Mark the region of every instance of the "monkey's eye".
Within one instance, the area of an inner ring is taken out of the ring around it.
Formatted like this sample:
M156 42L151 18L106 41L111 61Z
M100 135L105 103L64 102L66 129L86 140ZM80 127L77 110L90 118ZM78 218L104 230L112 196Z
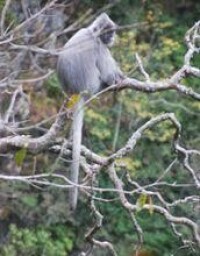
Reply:
M101 34L103 37L107 37L110 38L114 36L115 32L115 30L108 28L110 29L107 28L105 29L101 32Z

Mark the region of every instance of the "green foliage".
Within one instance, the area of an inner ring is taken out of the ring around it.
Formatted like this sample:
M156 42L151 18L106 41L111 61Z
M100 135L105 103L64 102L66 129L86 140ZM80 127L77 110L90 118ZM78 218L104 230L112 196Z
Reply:
M5 0L0 0L0 11L2 11L2 7L3 8L5 4Z
M91 129L90 133L99 140L105 140L109 138L110 138L111 134L106 117L100 113L97 112L91 109L88 109L87 112L87 122L91 125ZM91 124L97 123L98 120L98 126L92 126Z
M26 148L22 148L16 152L15 155L15 161L17 165L18 166L22 166L23 163L27 154L27 149Z
M50 78L45 82L45 86L47 91L48 96L51 98L57 99L61 98L62 94L62 91L56 74L52 74Z
M0 251L0 256L28 256L26 255L35 256L42 256L40 255L49 256L67 256L71 250L73 245L72 239L72 235L68 231L66 227L62 226L56 226L48 228L41 227L31 228L32 229L24 228L17 228L13 223L10 227L8 240L5 245L1 246Z
M38 201L37 197L34 197L36 196L29 194L31 195L23 195L21 199L21 202L26 206L30 208L33 208L37 206L38 205Z
M13 12L9 9L8 9L5 16L5 28L12 23L12 25L16 25L17 24L17 20L18 18L16 14L16 13ZM1 13L5 5L6 1L4 0L0 0L0 11Z

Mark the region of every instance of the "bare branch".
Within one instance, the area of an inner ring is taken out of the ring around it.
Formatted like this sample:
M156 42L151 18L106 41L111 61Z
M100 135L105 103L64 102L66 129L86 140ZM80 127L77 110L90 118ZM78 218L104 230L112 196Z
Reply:
M57 137L59 132L63 129L63 125L64 126L69 114L69 110L67 111L65 110L65 106L66 102L64 102L62 107L61 108L55 121L50 128L47 133L42 136L38 138L30 138L30 136L29 135L25 135L9 136L5 138L1 138L0 141L0 152L10 151L9 150L10 147L17 148L21 148L23 147L33 153L39 152L45 149L46 149L55 143Z
M161 122L168 120L172 122L176 129L175 138L176 139L179 137L180 133L181 126L180 124L173 113L165 113L167 114L162 114L154 118L153 118L147 122L142 126L135 132L133 134L127 142L125 146L120 149L115 153L109 157L109 159L110 161L116 158L120 158L129 153L135 148L137 142L141 137L145 131L146 129L150 129L151 128L155 125Z
M153 207L154 211L160 214L165 217L167 221L177 224L188 226L192 232L194 238L199 247L200 247L200 236L198 226L196 223L187 218L183 217L176 217L172 215L171 214L168 210L163 207L159 206L154 204ZM137 206L130 203L125 196L124 192L123 191L123 186L121 181L118 177L115 171L114 166L115 165L111 164L108 171L109 175L115 186L119 191L119 195L122 205L127 209L131 211L135 211L137 208ZM143 209L151 210L152 206L152 205L145 204L143 207Z
M5 4L2 11L1 16L0 26L1 30L1 36L5 35L3 34L6 33L4 25L5 25L5 22L6 14L8 10L9 6L11 2L11 0L6 0L5 3Z
M136 55L136 59L138 63L139 68L141 72L144 76L146 80L146 81L150 81L150 77L148 73L145 71L143 66L142 61L138 54L136 52L135 57Z
M35 13L35 14L31 16L23 22L17 26L6 35L9 36L14 33L15 33L25 26L26 25L35 19L43 13L48 9L53 7L56 4L57 0L53 0L51 1L47 4L39 11Z

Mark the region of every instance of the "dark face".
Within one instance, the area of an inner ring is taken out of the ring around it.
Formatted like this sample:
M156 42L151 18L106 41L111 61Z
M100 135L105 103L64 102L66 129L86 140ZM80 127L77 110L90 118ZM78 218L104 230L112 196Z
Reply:
M100 36L101 41L105 44L109 46L112 46L114 42L115 34L115 30L108 28L107 28L103 30Z

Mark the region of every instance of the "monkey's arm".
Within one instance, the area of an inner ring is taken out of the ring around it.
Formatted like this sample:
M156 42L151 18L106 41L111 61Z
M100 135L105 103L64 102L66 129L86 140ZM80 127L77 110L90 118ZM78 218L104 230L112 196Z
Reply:
M101 77L100 78L103 87L109 86L114 84L119 83L126 77L122 71L121 70L117 63L112 56L110 52L107 48L104 48L102 47L100 52L101 56L97 61L96 64L97 68L99 71Z

